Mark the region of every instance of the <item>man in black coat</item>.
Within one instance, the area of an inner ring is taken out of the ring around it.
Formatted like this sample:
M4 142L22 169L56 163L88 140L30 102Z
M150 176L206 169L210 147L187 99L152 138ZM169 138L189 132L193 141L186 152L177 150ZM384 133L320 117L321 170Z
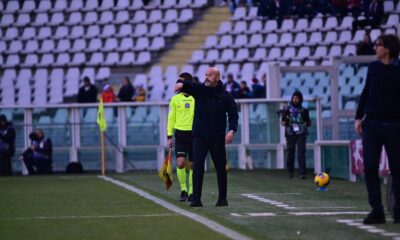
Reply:
M236 104L233 98L224 88L220 78L220 74L218 69L212 66L206 71L204 84L197 84L186 81L178 81L175 87L175 91L182 91L191 95L195 98L195 109L192 133L193 133L193 200L190 205L193 207L202 207L201 198L205 159L208 152L210 152L217 174L219 196L215 206L227 206L227 188L226 155L225 144L232 142L238 126L238 112ZM226 130L227 114L229 123L228 132Z
M129 78L128 77L124 77L123 82L117 96L120 101L123 102L131 102L133 97L135 93L135 89L131 83Z
M84 77L83 82L83 86L79 89L77 101L79 103L93 103L97 102L97 96L98 92L97 88L93 85L91 83L89 78L88 77Z
M12 175L11 158L15 152L15 139L16 135L15 130L11 122L7 121L7 119L5 115L0 115L0 174L1 176L8 175Z
M400 120L400 105L398 104L398 95L400 87L400 63L398 59L400 50L400 41L398 37L394 35L382 35L377 40L374 47L378 61L371 62L368 68L367 76L365 85L361 95L355 118L355 131L362 136L364 155L364 167L365 181L368 193L368 200L372 210L364 220L364 224L376 224L385 223L386 221L381 198L381 192L379 172L379 165L382 148L384 146L387 153L389 166L392 179L392 190L394 194L395 202L393 213L394 218L393 223L400 224Z

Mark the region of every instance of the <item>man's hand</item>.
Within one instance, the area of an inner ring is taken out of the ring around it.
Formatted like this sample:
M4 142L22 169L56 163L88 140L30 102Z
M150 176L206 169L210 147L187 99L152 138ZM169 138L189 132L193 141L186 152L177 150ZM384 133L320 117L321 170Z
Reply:
M362 126L362 120L358 119L356 119L354 125L355 130L357 134L361 136L362 134L362 129L361 124Z
M225 143L228 144L229 144L233 141L234 137L234 132L233 130L229 130L231 131L227 132L225 139Z
M177 83L176 82L175 88L175 92L177 92L181 90L183 86L183 83L179 83L181 82Z
M172 148L174 145L173 138L169 138L171 139L168 139L167 143L169 148Z

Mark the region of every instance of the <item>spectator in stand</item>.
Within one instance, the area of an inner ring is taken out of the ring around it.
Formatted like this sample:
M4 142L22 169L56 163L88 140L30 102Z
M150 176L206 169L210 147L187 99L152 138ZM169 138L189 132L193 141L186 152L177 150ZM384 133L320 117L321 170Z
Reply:
M240 85L234 80L233 75L234 74L229 73L227 77L227 81L224 85L224 89L228 92L235 98L237 98L240 89Z
M325 15L326 14L331 13L331 4L330 0L313 0L313 4L318 13Z
M115 93L114 95L114 91L113 89L110 85L106 84L103 89L102 98L103 102L106 103L110 103L115 102L116 98Z
M346 15L347 13L347 0L331 0L332 8L332 12L334 15L342 17Z
M313 3L313 0L294 0L293 2L292 13L298 16L299 18L308 17L308 19L311 19L316 15L315 6Z
M265 89L266 91L265 87L260 84L258 79L254 76L253 75L252 84L252 89L253 97L256 98L265 98L266 94Z
M144 102L146 99L146 92L142 84L138 84L136 87L136 91L134 97L133 96L133 101L140 102Z
M83 85L79 90L77 100L78 103L92 103L97 102L97 97L98 91L96 87L92 84L91 83L89 78L88 77L84 77L83 81Z
M128 77L124 77L123 82L117 95L117 98L122 102L128 102L132 101L132 97L133 97L135 93L135 89L131 83L129 78Z
M384 9L383 2L380 0L372 0L367 9L366 8L365 16L366 18L362 20L357 20L353 21L352 27L354 33L359 27L363 28L366 26L372 26L370 27L377 28L381 24L384 13Z
M241 81L240 84L240 88L238 94L238 98L237 96L238 100L240 98L250 98L252 97L252 93L247 85L247 82L245 81Z
M347 7L348 11L352 13L352 15L356 20L359 15L360 15L361 11L361 0L347 0Z
M357 55L375 55L374 46L369 35L370 34L365 34L363 40L357 46Z

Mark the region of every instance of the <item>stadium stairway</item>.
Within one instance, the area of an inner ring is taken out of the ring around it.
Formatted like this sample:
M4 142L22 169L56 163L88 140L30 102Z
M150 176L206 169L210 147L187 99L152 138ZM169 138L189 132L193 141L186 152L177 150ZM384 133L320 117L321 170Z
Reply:
M180 68L189 60L191 56L193 51L200 48L204 44L206 37L215 33L218 29L222 21L228 21L231 15L229 9L230 8L212 7L207 9L203 16L203 18L195 23L194 26L189 29L187 35L183 36L167 53L162 56L160 60L160 64L164 70L169 65L176 65Z

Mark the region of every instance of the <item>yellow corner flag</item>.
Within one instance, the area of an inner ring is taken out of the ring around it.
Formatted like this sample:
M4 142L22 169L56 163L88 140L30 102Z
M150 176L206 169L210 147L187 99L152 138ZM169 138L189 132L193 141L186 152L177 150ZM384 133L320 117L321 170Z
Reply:
M172 186L172 164L171 160L172 148L169 148L169 151L163 164L161 169L159 173L160 178L163 180L166 186L167 190Z
M97 121L97 125L98 123L101 132L104 132L107 128L107 124L104 115L104 110L103 101L101 98L100 101L98 108Z

